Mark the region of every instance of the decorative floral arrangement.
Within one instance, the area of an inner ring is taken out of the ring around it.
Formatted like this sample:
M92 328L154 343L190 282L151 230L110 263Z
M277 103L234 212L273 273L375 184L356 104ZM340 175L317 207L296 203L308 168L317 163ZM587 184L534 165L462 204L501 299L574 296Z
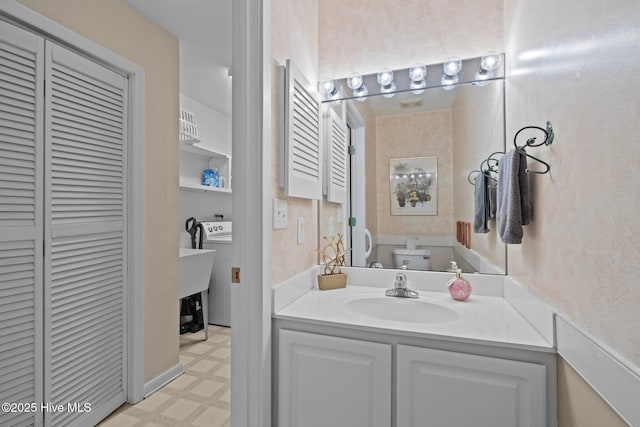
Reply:
M318 276L318 286L320 290L326 290L337 289L346 287L347 281L347 276L341 270L341 266L345 266L346 250L342 233L338 233L337 238L333 237L329 238L325 236L323 238L326 242L326 246L316 251L320 254L324 269L324 274Z
M332 236L332 237L323 236L323 240L327 242L325 246L317 251L320 255L322 262L324 265L324 274L326 275L341 274L341 269L340 267L345 265L346 251L344 244L344 239L342 234L338 233L337 238Z

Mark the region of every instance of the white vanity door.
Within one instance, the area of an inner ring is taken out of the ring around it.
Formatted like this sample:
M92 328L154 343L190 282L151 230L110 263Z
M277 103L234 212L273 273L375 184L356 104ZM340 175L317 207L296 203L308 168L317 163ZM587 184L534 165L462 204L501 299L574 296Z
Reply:
M339 338L322 335L284 330L279 331L278 420L279 427L387 427L391 425L391 345Z
M542 427L546 425L546 369L543 365L451 352L399 345L397 351L397 427L437 426L474 427Z

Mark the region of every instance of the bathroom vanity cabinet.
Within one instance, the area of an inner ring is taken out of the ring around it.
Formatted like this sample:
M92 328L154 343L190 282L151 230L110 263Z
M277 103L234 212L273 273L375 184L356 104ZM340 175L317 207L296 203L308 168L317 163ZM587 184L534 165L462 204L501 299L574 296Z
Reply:
M328 426L375 427L389 427L391 418L391 373L392 345L288 330L282 330L279 334L279 375L278 379L280 403L278 426L289 426L324 427Z
M555 416L547 417L548 379L555 378L554 354L510 348L455 342L381 333L355 328L336 327L305 322L274 319L274 424L280 427L309 426L331 426L368 427L377 426L414 427L429 425L438 426L513 427L539 427L555 425Z
M419 347L398 345L396 363L397 384L396 389L397 427L413 427L424 426L426 419L432 426L472 426L476 427L519 426L546 426L545 377L545 365Z

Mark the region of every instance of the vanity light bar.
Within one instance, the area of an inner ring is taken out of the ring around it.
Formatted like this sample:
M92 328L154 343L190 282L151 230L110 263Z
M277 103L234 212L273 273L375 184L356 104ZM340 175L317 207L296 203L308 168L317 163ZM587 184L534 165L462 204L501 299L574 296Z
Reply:
M393 81L384 87L379 80L379 73L361 75L353 74L348 77L330 80L323 80L318 83L318 90L324 103L352 99L364 100L366 96L372 96L379 95L392 96L389 90L390 84L394 85L393 93L428 89L440 87L445 88L453 88L452 84L478 84L483 85L492 80L503 79L505 75L504 68L504 53L497 54L492 53L491 63L494 64L496 55L500 58L496 68L488 71L484 70L487 66L487 56L465 59L461 60L461 70L453 76L447 76L444 72L444 66L447 61L440 63L426 65L426 74L423 82L418 89L411 79L410 73L415 65L409 68L382 71L392 71ZM326 87L325 82L331 82L333 86L330 94L322 88ZM362 78L362 85L359 90L353 87L355 75L358 84Z

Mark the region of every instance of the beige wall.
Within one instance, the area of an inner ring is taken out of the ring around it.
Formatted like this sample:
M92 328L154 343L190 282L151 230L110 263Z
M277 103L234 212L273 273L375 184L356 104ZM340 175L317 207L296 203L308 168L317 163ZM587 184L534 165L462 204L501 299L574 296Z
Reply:
M394 69L405 68L416 62L438 63L453 55L465 58L479 56L491 49L498 51L503 51L503 21L502 0L404 0L400 3L386 0L320 0L319 77L345 77L352 72L373 73L384 67Z
M454 222L460 220L474 224L474 186L469 183L468 178L469 172L480 168L481 162L494 152L504 150L504 82L496 81L484 86L467 85L456 88L456 96L452 110L452 134L453 190ZM472 249L503 272L506 265L506 248L497 235L496 220L489 220L488 225L490 232L485 234L472 234ZM499 159L501 155L499 154L493 157ZM496 179L498 174L492 174ZM451 233L455 236L455 229Z
M451 110L385 116L379 116L376 121L376 158L377 234L382 235L439 236L452 237L453 228L452 169L452 144ZM391 204L389 181L390 158L422 157L437 157L437 215L401 216L392 216L390 208Z
M318 230L318 216L317 201L286 197L278 184L278 122L279 118L278 103L279 82L277 76L277 66L285 64L286 59L290 59L311 83L318 81L318 0L272 0L272 103L272 113L273 197L288 200L288 228L272 231L272 283L277 284L317 264ZM296 220L300 217L305 219L305 243L298 246Z
M571 0L559 4L552 0L537 2L506 0L505 24L508 37L507 136L512 136L523 125L540 125L551 119L556 131L556 139L551 147L534 149L529 152L551 163L551 174L531 176L533 203L533 222L525 228L523 245L509 245L509 274L530 287L579 326L614 349L634 364L640 367L640 261L640 246L636 240L640 232L640 193L638 189L640 145L636 143L640 132L640 86L636 84L639 70L637 58L640 53L640 9L635 1L613 0L604 5L598 0Z
M179 62L178 41L121 0L19 0L23 4L87 38L105 47L145 69L145 131L144 240L145 253L144 266L144 328L144 380L149 381L178 363L178 241L176 233L158 233L152 232L178 222L178 147L176 137L178 130ZM158 168L162 168L162 173L157 173Z
M589 385L568 363L558 355L557 359L558 407L558 427L623 427L627 425L613 410Z
M525 228L523 244L508 246L509 274L532 289L580 327L606 344L636 366L640 366L640 262L640 246L636 240L640 232L640 193L638 189L640 146L637 141L640 130L640 86L636 84L639 71L637 59L640 49L640 9L634 0L613 0L605 3L596 0L538 1L505 0L505 38L507 42L507 139L524 125L540 125L551 119L556 131L556 139L551 147L536 149L534 154L551 163L551 174L531 177L533 201L533 223ZM587 385L568 388L566 399L560 399L560 414L567 411L566 405L590 406L581 394ZM563 425L619 425L615 416L606 416L604 421L594 424L589 421L569 423Z

